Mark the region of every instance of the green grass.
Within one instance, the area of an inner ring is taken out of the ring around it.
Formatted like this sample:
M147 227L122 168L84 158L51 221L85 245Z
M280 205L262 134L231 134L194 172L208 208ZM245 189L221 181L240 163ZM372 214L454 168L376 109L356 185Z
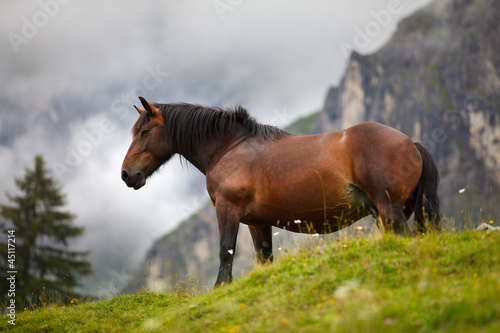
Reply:
M17 315L15 328L8 325L5 316L0 328L28 332L76 331L87 332L158 331L187 332L380 332L500 332L500 233L482 233L469 231L455 234L446 233L418 238L385 237L381 239L361 240L339 240L330 245L319 242L307 250L297 250L281 257L276 264L257 267L247 276L232 283L200 295L190 296L185 293L165 294L143 292L136 295L124 296L100 302L64 307L50 306L39 310L22 312Z

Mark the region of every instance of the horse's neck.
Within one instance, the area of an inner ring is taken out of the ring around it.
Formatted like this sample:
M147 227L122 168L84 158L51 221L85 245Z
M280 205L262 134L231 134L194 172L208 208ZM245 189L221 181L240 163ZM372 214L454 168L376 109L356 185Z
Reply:
M226 134L216 138L208 139L196 151L189 154L184 154L181 152L179 153L204 174L228 151L243 141L243 136L236 134Z

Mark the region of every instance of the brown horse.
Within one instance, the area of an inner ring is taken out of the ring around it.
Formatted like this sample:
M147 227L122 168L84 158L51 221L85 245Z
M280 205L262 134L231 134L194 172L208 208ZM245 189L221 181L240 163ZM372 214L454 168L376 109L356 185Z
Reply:
M427 228L439 229L440 217L437 190L439 175L429 151L397 130L378 123L363 123L339 132L307 136L294 136L275 127L257 123L242 107L223 109L187 104L150 104L140 96L144 109L136 108L141 115L132 130L133 141L124 159L121 176L125 183L136 190L145 185L147 178L175 154L180 154L206 175L207 190L215 207L220 233L220 268L215 285L232 281L232 265L238 229L240 222L249 226L259 262L272 261L272 226L296 232L331 233L345 227L370 214L377 218L377 224L382 231L391 231L402 236L411 234L406 220L415 212L414 232L425 232Z

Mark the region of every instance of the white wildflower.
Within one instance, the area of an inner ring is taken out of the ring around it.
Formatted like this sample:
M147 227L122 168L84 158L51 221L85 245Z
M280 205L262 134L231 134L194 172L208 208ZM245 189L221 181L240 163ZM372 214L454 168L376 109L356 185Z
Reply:
M229 254L233 255L234 254L234 250L233 249L229 249L228 252Z
M457 192L461 194L463 193L467 190L464 188L461 189Z
M301 222L301 220L297 219L298 220L294 220L295 225L296 224L300 224Z

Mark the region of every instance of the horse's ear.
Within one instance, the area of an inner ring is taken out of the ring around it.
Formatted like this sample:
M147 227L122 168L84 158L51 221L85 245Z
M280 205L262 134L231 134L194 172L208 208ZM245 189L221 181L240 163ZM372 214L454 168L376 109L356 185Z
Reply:
M139 97L140 100L144 108L150 115L154 117L158 116L159 112L158 108L146 101L143 97Z
M138 112L140 114L141 114L146 111L146 110L138 108L135 104L134 107Z

